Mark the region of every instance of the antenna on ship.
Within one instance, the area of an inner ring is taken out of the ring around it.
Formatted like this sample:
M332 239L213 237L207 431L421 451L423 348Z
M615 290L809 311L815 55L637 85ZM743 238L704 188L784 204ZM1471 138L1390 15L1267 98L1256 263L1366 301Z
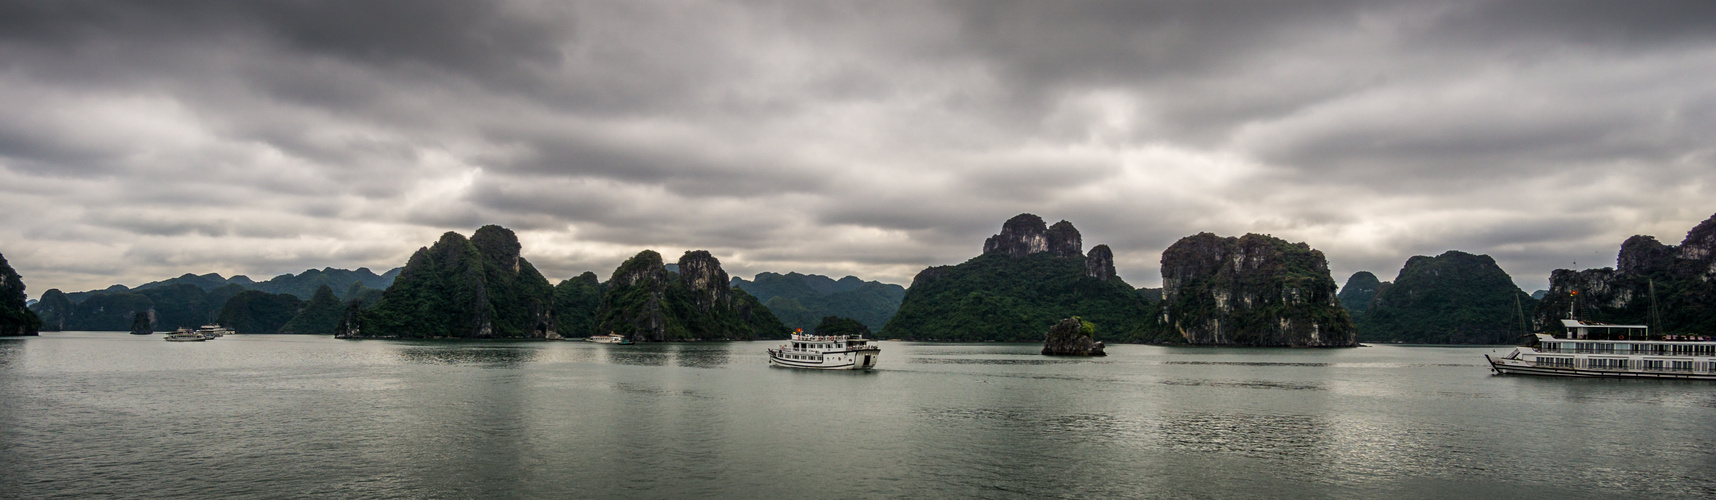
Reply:
M1524 315L1519 296L1522 292L1514 293L1513 295L1516 307L1516 314L1522 329L1522 332L1519 338L1522 339L1527 339L1531 337L1531 333L1529 330L1529 326Z
M1657 304L1653 278L1647 281L1649 286L1650 306L1650 329L1657 331L1659 336L1663 334L1659 310Z

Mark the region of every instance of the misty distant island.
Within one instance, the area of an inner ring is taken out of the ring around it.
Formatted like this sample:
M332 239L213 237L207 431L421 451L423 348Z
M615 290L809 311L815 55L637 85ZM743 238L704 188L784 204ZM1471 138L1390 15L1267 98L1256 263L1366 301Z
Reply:
M1617 268L1553 271L1548 290L1526 294L1491 257L1452 250L1436 256L1412 256L1389 282L1368 271L1355 272L1338 290L1322 251L1260 233L1226 237L1204 232L1179 239L1162 253L1162 288L1135 288L1116 275L1112 249L1100 244L1084 251L1082 237L1070 220L1050 224L1028 212L1005 221L980 254L960 264L925 267L907 288L848 276L838 279L813 274L763 272L750 279L728 276L715 256L704 250L688 251L672 264L653 250L642 250L601 280L593 271L552 284L522 256L522 247L511 229L485 225L467 238L453 231L415 253L403 266L378 274L368 269L313 269L256 282L247 277L191 274L144 284L68 293L50 288L36 301L27 301L22 277L0 255L0 336L29 336L41 331L167 331L213 323L248 334L321 334L353 339L564 339L618 333L642 342L781 339L793 331L859 333L890 339L953 342L1043 342L1053 326L1063 325L1062 343L1096 342L1265 347L1351 347L1360 343L1505 344L1531 332L1555 332L1566 315L1612 323L1649 324L1663 332L1716 330L1716 215L1692 228L1677 246L1641 234L1621 242ZM1079 317L1078 329L1062 324Z

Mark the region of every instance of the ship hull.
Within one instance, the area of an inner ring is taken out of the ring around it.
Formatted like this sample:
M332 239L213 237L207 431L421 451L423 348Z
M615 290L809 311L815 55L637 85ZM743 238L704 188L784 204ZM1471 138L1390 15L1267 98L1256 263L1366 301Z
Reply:
M825 353L818 359L795 359L789 358L790 354L771 349L769 351L771 366L787 368L824 370L868 370L874 367L879 357L879 350L851 351L840 353Z
M1701 373L1681 371L1604 370L1558 367L1534 366L1515 362L1516 360L1490 358L1485 356L1496 375L1520 375L1583 378L1638 378L1661 379L1702 380L1716 380L1716 373Z

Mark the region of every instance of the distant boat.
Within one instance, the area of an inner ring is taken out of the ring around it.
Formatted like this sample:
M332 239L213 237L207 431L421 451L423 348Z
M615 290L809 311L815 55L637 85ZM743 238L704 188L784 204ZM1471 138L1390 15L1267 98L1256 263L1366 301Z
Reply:
M611 344L628 345L635 343L623 335L610 333L606 335L597 335L586 338L588 342Z
M186 342L205 341L211 339L198 331L182 327L166 336L165 340L171 342Z
M217 325L202 325L196 332L210 339L226 336L224 335L235 333L233 330Z
M880 347L874 344L868 339L844 335L822 336L793 333L790 342L775 348L767 349L771 365L792 368L836 370L867 370L875 366L879 357Z

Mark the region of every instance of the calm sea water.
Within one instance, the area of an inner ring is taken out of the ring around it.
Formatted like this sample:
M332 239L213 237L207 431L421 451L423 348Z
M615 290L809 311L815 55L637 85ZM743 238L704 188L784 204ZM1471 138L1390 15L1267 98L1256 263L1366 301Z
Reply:
M1490 376L1481 355L1507 348L1379 347L1336 350L1278 350L1113 346L1105 359L1042 358L1036 345L883 343L883 361L874 372L815 372L767 368L763 342L618 346L571 342L445 342L347 341L311 336L233 336L203 343L168 343L156 336L71 332L0 341L0 497L401 497L870 498L875 497L1132 498L1526 498L1707 497L1716 494L1716 384L1668 381L1546 379Z

